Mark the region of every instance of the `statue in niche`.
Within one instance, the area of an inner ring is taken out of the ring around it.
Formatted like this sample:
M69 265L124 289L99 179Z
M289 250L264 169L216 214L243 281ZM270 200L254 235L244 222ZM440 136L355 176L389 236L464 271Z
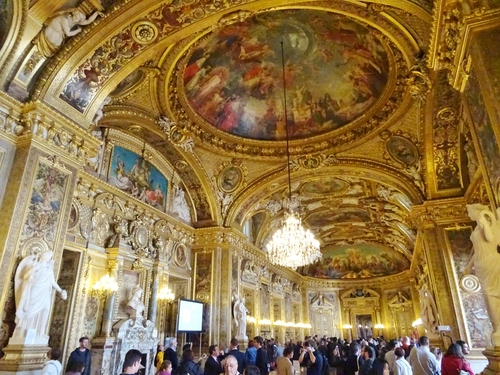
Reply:
M235 302L233 310L234 314L235 324L238 329L238 334L237 332L236 338L240 340L247 340L248 338L246 331L246 317L248 312L249 312L245 306L245 298L238 299Z
M58 12L45 23L45 27L41 31L35 38L33 42L37 47L39 52L46 58L53 56L61 46L67 37L70 37L76 35L82 31L81 27L73 28L76 26L83 26L94 22L97 16L104 16L104 14L100 12L95 12L87 19L84 13L80 10L76 8L72 8L64 11Z
M28 330L34 329L36 334L36 338L48 339L45 333L51 307L51 299L52 289L57 290L60 294L62 299L66 301L67 293L56 282L53 269L54 263L52 259L53 251L45 251L37 255L30 255L24 258L19 265L16 271L15 277L16 325L13 336L23 338L27 336Z
M93 118L93 124L97 124L104 115L103 110L104 106L108 105L111 102L112 98L108 96L107 96L100 105L95 114Z
M438 324L437 313L437 309L435 301L426 283L423 283L419 290L420 301L421 313L422 324L428 332L433 332Z
M143 318L143 313L145 306L141 299L143 293L143 289L139 286L137 286L132 289L130 296L131 296L127 304L126 310L129 315L131 319L142 320Z
M500 346L500 279L498 276L498 270L500 270L500 255L498 251L500 242L500 222L498 219L500 208L494 213L486 206L478 204L467 205L468 214L472 221L477 221L477 225L470 237L473 244L474 252L469 263L464 270L464 274L471 273L473 267L482 288L486 306L493 328L491 339L493 346Z
M175 188L175 195L172 206L172 213L178 216L182 220L189 222L191 221L190 209L185 197L185 193L181 187L177 186Z

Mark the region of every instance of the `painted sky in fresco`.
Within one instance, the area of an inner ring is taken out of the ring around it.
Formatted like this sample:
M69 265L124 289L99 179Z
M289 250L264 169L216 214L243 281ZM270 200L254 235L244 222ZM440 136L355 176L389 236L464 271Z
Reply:
M372 35L368 28L343 16L315 10L288 10L265 13L223 28L195 46L183 72L185 93L192 108L208 122L220 130L246 138L262 140L277 140L286 138L283 98L283 76L281 46L283 41L285 66L284 73L287 90L287 116L290 138L304 138L328 132L341 127L354 120L374 105L384 89L388 80L388 57L380 41Z

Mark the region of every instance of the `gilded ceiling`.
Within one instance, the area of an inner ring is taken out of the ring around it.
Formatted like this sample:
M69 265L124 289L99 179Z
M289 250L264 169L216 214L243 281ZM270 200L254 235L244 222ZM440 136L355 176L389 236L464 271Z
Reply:
M21 100L41 100L86 129L95 127L112 128L146 143L181 177L191 209L193 226L232 226L246 232L254 244L262 250L283 217L282 199L289 194L286 159L285 123L290 133L291 175L291 194L297 198L303 222L321 241L323 260L299 272L312 277L341 279L378 277L395 274L409 268L417 232L410 218L411 207L440 194L461 192L463 187L459 121L439 109L443 101L425 99L440 89L423 60L432 44L432 1L423 1L248 1L173 1L133 0L120 2L88 0L79 5L86 15L101 11L95 21L67 40L53 57L39 58L33 45L26 45L23 63L32 63L31 70L24 68L23 75L13 72L11 94ZM42 13L42 0L30 3L40 22L45 22L56 12L75 4L58 0ZM446 150L439 146L444 127L450 131ZM442 93L453 106L458 97ZM285 122L283 87L285 82L287 110ZM428 114L436 112L434 131ZM115 154L114 171L120 166Z

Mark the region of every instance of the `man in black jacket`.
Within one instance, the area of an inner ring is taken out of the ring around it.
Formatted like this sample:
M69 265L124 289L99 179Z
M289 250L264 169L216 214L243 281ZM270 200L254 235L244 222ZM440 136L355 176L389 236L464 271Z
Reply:
M204 371L204 375L219 375L224 372L224 371L218 358L220 353L219 349L217 345L211 345L209 348L209 353L210 355L206 361Z
M79 339L80 346L73 351L70 355L66 368L66 372L70 371L74 363L84 363L84 370L81 375L91 375L91 351L87 348L89 343L89 338L85 336Z
M267 351L262 347L263 343L263 338L260 336L255 336L254 340L256 344L255 346L257 349L256 363L255 365L259 368L260 372L260 375L268 375L269 373L269 363L267 353Z
M238 347L239 341L235 338L233 338L230 342L229 350L227 354L226 354L224 358L225 358L230 355L234 356L236 359L238 363L238 370L239 374L243 374L243 370L245 369L246 365L246 360L245 355L244 353L239 351Z

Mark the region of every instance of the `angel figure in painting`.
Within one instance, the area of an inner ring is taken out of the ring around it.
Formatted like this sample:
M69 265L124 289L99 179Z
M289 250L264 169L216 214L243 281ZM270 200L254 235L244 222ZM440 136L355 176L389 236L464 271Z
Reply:
M494 213L486 206L479 204L467 205L468 214L472 221L477 221L477 225L470 237L473 244L474 252L469 263L464 270L464 274L471 273L474 268L482 289L487 309L493 328L493 333L491 337L493 346L500 346L500 279L497 274L500 269L500 255L498 252L498 247L500 243L500 220L498 220L500 208Z
M13 336L22 338L26 337L28 330L35 330L36 338L48 339L45 333L51 307L52 300L50 297L54 288L60 295L63 300L67 299L67 294L55 281L53 268L54 264L52 259L53 251L45 251L37 255L30 255L24 258L19 265L16 271L15 277L16 325Z
M185 197L185 192L181 187L177 186L175 188L175 195L173 200L172 209L172 213L178 216L182 220L189 222L191 221L190 209Z
M248 338L246 331L246 317L249 312L245 306L245 298L237 299L235 302L233 310L234 314L235 324L238 329L238 334L237 332L236 338L240 340L247 340Z
M87 19L84 13L80 10L76 8L72 8L58 13L54 16L45 24L45 28L36 36L33 42L37 47L39 52L45 57L48 58L54 55L61 46L67 37L75 36L83 30L79 27L74 28L74 27L87 25L95 21L98 16L104 16L104 14L100 12L95 12Z

